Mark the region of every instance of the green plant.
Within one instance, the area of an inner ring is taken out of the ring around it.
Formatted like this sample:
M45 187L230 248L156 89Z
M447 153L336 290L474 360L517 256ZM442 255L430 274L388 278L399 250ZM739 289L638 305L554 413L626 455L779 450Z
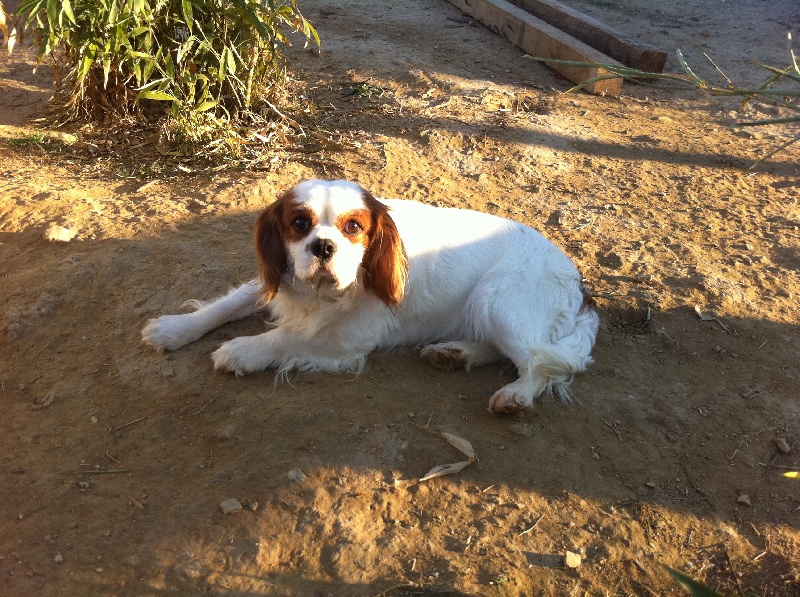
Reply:
M714 591L683 573L667 566L664 566L667 571L674 580L692 597L721 597L718 593Z
M259 106L271 106L280 93L284 77L281 61L281 46L289 43L284 29L301 33L307 42L320 43L316 31L300 13L294 0L25 0L19 8L38 43L38 59L53 58L57 105L61 121L117 119L139 111L153 102L167 102L174 118L191 119L206 111L216 120L228 121Z
M69 145L62 140L53 135L46 135L37 131L35 131L29 134L5 138L6 142L13 147L20 149L25 149L38 148L49 153L61 153L67 151Z

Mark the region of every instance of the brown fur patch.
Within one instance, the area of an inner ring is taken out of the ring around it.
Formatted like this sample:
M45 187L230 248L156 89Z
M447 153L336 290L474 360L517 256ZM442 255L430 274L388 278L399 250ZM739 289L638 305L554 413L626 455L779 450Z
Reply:
M389 307L399 307L402 301L408 276L408 259L398 231L389 213L389 208L375 199L370 193L364 191L363 200L371 215L371 223L368 233L369 242L361 265L365 272L364 283L365 288L371 291Z
M293 216L290 209L294 199L294 192L290 190L264 209L257 221L255 229L255 246L261 279L263 284L263 302L267 303L276 295L287 265L287 258L284 241L284 235L287 230L292 230L290 223L297 215Z

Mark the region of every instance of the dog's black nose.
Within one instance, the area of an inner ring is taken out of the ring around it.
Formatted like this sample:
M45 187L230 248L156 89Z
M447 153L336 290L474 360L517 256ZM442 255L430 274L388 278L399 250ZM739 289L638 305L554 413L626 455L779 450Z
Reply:
M332 240L328 239L317 238L311 243L310 248L311 251L314 256L324 261L329 259L336 253L336 245Z

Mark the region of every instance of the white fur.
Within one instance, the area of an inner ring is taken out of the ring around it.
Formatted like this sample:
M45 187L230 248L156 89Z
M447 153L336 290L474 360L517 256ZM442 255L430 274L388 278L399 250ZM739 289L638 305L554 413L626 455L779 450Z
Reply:
M362 286L358 272L364 248L336 237L343 250L332 258L338 284L333 289L313 285L303 276L310 271L307 242L291 243L286 247L290 265L275 297L267 305L275 327L260 335L237 338L221 345L212 356L216 368L242 375L267 369L342 372L362 370L367 353L400 345L413 346L431 343L420 354L439 368L470 368L508 357L518 369L519 379L495 392L488 405L495 412L514 411L529 406L540 393L555 391L567 400L570 380L592 362L590 354L600 321L594 308L585 306L580 274L569 258L542 235L521 223L479 212L431 206L405 200L381 200L389 209L408 256L409 274L401 306L391 309ZM188 314L164 316L151 320L142 332L143 341L158 349L175 350L226 322L257 312L260 282L254 280ZM342 182L307 181L295 188L295 194L314 208L320 222L313 234L339 234L330 224L335 215L362 206L360 186Z

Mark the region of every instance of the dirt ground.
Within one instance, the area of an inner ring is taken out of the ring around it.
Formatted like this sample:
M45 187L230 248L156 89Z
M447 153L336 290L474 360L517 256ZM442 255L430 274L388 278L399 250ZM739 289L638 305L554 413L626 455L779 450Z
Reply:
M562 94L569 84L442 0L375 1L301 0L300 6L324 40L321 55L296 47L288 53L297 86L318 108L316 126L343 139L341 147L296 153L274 171L181 173L150 178L133 173L125 158L89 160L81 153L50 153L9 141L32 133L28 119L43 113L52 75L23 52L0 56L0 430L0 595L109 595L682 595L661 565L672 566L729 595L800 595L800 481L783 475L800 467L800 210L800 147L784 152L754 173L747 166L793 133L786 125L752 129L733 126L737 118L774 116L774 112L692 92L666 93L625 84L621 99ZM211 298L256 274L250 232L257 213L281 191L310 176L354 179L376 194L489 211L528 223L559 244L576 260L599 301L602 319L593 368L574 381L575 407L544 397L521 417L497 417L487 411L488 397L514 372L502 364L466 372L438 372L421 361L413 348L371 355L361 376L299 375L276 385L271 372L242 378L213 372L209 354L223 340L264 329L257 317L226 326L176 353L159 354L140 344L140 330L150 316L180 312L186 298ZM752 85L766 78L757 63L787 65L786 30L800 34L800 6L793 0L682 0L654 5L644 0L570 0L571 4L669 52L668 70L678 71L674 50L680 48L701 75L721 80L703 51L734 81ZM440 434L447 431L471 441L479 460L456 475L418 482L432 466L464 459ZM77 233L69 242L44 240L45 231L54 223ZM346 96L345 90L368 79L374 93ZM225 515L219 504L233 497L245 507ZM564 567L567 550L582 556L579 568Z

